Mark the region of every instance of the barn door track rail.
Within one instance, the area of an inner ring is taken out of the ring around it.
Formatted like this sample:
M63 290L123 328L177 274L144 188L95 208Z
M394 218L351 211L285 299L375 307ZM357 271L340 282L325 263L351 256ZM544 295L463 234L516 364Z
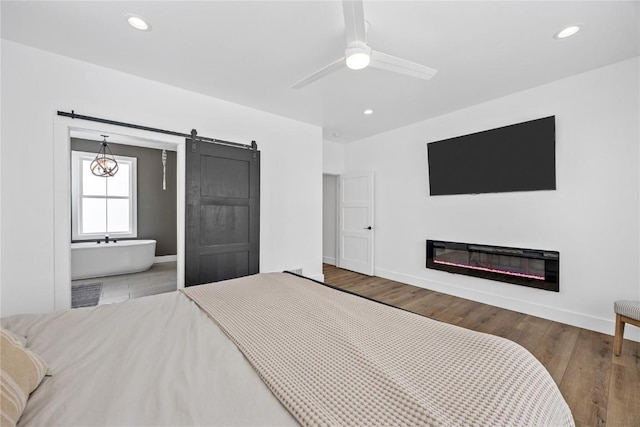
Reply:
M196 142L199 141L208 143L212 143L224 145L251 150L254 152L254 158L256 157L255 153L257 152L257 143L253 140L250 145L216 139L197 135L196 129L192 129L190 133L184 133L156 128L101 118L77 114L72 110L71 112L57 111L57 115L77 119L90 121L124 127L171 135L192 139L192 150L196 151Z

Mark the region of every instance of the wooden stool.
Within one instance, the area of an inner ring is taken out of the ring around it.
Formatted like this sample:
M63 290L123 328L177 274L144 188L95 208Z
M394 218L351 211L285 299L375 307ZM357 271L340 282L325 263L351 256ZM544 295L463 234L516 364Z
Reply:
M616 314L616 320L614 344L614 355L619 356L621 352L623 342L625 322L631 324L640 328L640 301L616 301L614 304L614 310Z

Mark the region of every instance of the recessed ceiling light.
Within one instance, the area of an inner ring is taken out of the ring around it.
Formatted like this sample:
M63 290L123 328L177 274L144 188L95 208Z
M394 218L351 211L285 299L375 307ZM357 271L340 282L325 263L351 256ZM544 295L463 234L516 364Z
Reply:
M134 28L141 31L149 31L151 30L151 26L141 17L137 15L132 14L128 14L126 15L125 15L129 24Z
M367 109L363 111L363 114L368 115L369 115L373 113L373 110L371 109Z
M580 26L578 25L572 25L565 28L558 32L554 35L554 38L558 39L562 39L570 37L574 35L580 30Z

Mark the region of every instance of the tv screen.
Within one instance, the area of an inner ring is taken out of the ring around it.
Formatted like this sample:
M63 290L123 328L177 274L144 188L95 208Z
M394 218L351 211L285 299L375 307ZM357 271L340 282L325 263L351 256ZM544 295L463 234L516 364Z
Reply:
M550 190L556 190L555 155L555 116L539 119L435 142L427 143L430 195L445 195Z

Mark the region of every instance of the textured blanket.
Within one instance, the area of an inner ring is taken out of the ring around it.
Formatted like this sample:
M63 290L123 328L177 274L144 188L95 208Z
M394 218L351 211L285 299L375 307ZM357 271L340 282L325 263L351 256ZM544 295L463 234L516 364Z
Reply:
M570 410L548 372L527 350L508 340L450 325L329 288L315 282L284 273L268 273L218 283L187 288L183 292L201 307L236 344L274 394L302 425L396 425L569 426L574 424Z

